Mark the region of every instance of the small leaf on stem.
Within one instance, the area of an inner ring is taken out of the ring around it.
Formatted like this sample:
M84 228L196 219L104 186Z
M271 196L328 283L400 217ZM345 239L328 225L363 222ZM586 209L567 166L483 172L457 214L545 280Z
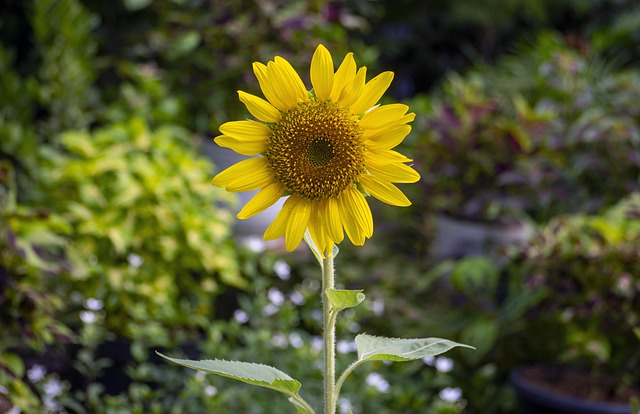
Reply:
M332 306L336 311L340 311L345 309L354 307L358 305L364 301L365 297L362 290L349 290L327 289L325 292Z

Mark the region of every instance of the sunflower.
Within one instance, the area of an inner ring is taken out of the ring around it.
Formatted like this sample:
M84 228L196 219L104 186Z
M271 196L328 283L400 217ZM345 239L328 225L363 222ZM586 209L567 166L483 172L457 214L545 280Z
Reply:
M235 192L260 190L237 214L238 219L246 219L263 211L282 197L288 197L274 220L264 233L264 240L272 240L284 236L286 249L291 251L300 244L306 229L321 252L331 252L333 245L341 242L346 234L353 244L362 245L373 233L373 217L364 196L370 195L390 205L408 206L411 202L393 183L413 183L420 179L419 174L405 163L413 161L392 149L403 141L412 128L408 124L416 115L408 112L408 106L401 104L376 105L393 80L393 72L384 72L366 82L366 67L357 68L353 54L348 52L336 72L331 55L323 45L319 45L311 59L310 78L313 89L308 92L300 77L288 61L278 56L266 64L254 62L253 69L266 100L239 90L239 98L256 120L229 121L220 126L221 135L214 139L218 145L252 157L235 164L215 176L211 183Z

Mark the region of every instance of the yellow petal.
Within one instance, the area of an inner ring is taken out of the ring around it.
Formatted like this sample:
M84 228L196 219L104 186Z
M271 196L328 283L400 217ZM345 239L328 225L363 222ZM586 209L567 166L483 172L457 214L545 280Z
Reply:
M310 79L317 98L320 101L324 101L330 98L334 82L334 65L331 55L325 47L321 43L317 48L311 60L310 75Z
M238 153L244 155L250 156L259 154L265 152L267 148L267 144L266 139L258 140L254 141L244 140L240 140L224 135L220 135L213 140L220 146L225 148L229 148Z
M342 192L339 198L339 206L340 216L347 235L354 245L363 245L366 238L371 236L373 232L373 221L370 209L362 193L354 187L349 187Z
M346 84L341 93L340 98L340 106L344 108L350 107L354 103L361 97L364 88L366 77L366 67L361 67L358 71L356 75L353 80Z
M286 101L281 96L278 90L274 86L276 81L268 76L267 66L259 62L254 62L253 65L254 73L258 81L262 91L267 100L278 109L283 111L287 109Z
M252 95L242 91L238 91L239 97L242 103L244 103L250 113L259 120L264 122L273 123L278 122L281 118L280 112L270 103L254 95Z
M295 204L295 199L290 196L284 203L281 209L274 220L266 230L263 236L264 240L272 240L276 239L285 235L287 224L289 220L292 208Z
M224 123L220 127L220 132L224 135L242 141L254 141L260 139L266 140L271 135L271 131L269 127L259 122L248 120L242 121L233 121Z
M388 164L397 162L404 163L410 162L413 160L393 150L380 150L376 148L369 148L364 154L365 164L367 167L372 165L375 166L383 166Z
M365 141L365 145L367 148L386 149L390 149L400 144L411 131L411 126L407 125L400 125L396 124L389 128L382 130L367 130L364 135Z
M294 109L298 102L307 100L308 94L301 79L289 62L282 58L277 56L274 61L267 64L267 73L269 80L275 81L274 88L276 92L285 105L284 110Z
M230 191L248 191L263 187L267 183L272 179L273 173L268 166L268 161L263 157L256 157L243 160L231 166L217 174L211 181L213 185L225 188ZM229 188L237 188L240 187L242 189L231 189Z
M378 165L368 165L367 168L370 173L383 180L393 183L416 183L420 178L419 173L409 166L402 163L392 163L384 166Z
M326 257L326 253L331 251L328 247L332 244L331 239L327 235L326 231L325 224L320 216L317 211L313 211L309 222L308 228L310 236L320 252L323 258Z
M323 206L324 209L323 212L327 225L327 232L329 237L337 244L343 241L344 235L342 224L340 218L340 213L337 198L333 197L326 200Z
M292 251L299 246L300 243L308 226L313 202L297 197L294 195L289 198L296 198L296 202L292 209L286 226L285 245L287 251Z
M391 125L397 123L399 119L405 115L409 108L407 105L401 104L390 104L388 105L384 105L377 107L366 113L360 121L359 126L365 129L380 129Z
M353 53L348 53L345 57L343 61L338 69L335 74L334 82L331 94L331 101L338 102L343 89L347 83L355 77L356 73L356 66L355 61L353 57Z
M367 192L376 198L388 204L396 206L408 206L412 204L408 199L397 187L390 183L379 179L372 175L366 175L364 174L359 176L359 181Z
M358 100L352 105L350 111L355 114L359 114L364 112L373 107L380 99L391 83L394 76L393 72L388 71L382 73L375 77L365 84L362 94Z
M247 203L240 211L237 215L237 218L242 219L247 219L265 210L279 200L284 194L284 186L277 181L266 186L247 202Z

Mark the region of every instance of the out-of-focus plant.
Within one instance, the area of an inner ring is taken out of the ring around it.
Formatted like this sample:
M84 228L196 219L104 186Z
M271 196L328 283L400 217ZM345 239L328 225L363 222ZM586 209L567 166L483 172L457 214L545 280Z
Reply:
M532 144L528 133L515 117L508 116L495 98L491 97L481 77L461 77L453 74L444 85L442 96L427 102L426 113L417 121L419 134L412 143L418 168L423 176L421 196L417 204L419 208L442 212L455 217L479 221L503 220L523 216L532 194L526 178L519 166L530 154Z
M498 66L481 68L463 77L453 76L443 85L441 94L423 103L424 116L417 137L412 143L418 153L416 160L424 178L426 198L418 205L458 216L485 219L529 216L538 221L544 221L558 214L570 212L596 212L639 188L640 166L640 113L633 102L640 89L640 73L634 70L618 71L595 56L583 56L580 51L569 47L556 34L544 33L534 45L523 48L519 53L504 58Z
M199 326L203 316L213 313L212 295L220 291L221 285L246 286L240 275L233 244L230 238L230 212L217 206L217 202L234 200L224 192L211 190L207 173L214 167L204 159L196 156L188 132L180 127L166 126L151 130L141 118L134 118L129 121L92 132L72 131L64 133L60 140L63 152L51 156L46 167L45 186L50 196L48 203L74 228L70 236L74 241L66 252L73 262L69 283L81 288L82 294L103 301L108 310L105 326L125 335L144 326L150 340L168 340L155 333L160 326Z
M106 103L118 102L117 85L134 81L137 76L130 69L131 63L142 64L156 76L171 92L172 99L180 102L185 108L180 124L199 134L209 133L226 120L244 116L244 107L237 101L236 91L252 80L249 71L252 62L264 60L283 50L287 51L286 56L294 65L309 60L309 50L321 41L344 54L350 43L348 32L363 30L366 21L338 3L326 0L310 2L300 0L292 1L256 2L249 0L230 0L215 3L204 1L176 2L123 1L120 7L94 0L85 0L86 7L102 19L103 24L96 32L102 58L102 74L99 80ZM376 64L377 49L359 44L367 64ZM253 88L258 89L257 83L252 83Z
M505 58L498 70L485 71L490 90L503 104L528 115L529 122L524 125L532 137L534 152L522 169L535 189L535 202L529 213L538 220L543 221L561 213L584 212L589 213L614 204L623 197L639 188L640 166L640 110L632 103L640 90L640 72L632 69L619 71L610 63L605 63L599 56L571 48L556 34L544 32L533 46L525 47L516 55ZM520 100L513 100L512 96L522 96Z
M595 382L601 374L608 374L615 380L610 389L596 382L592 383L591 395L617 395L639 381L640 351L633 331L640 326L640 269L637 257L640 241L640 195L635 193L600 215L585 215L563 216L554 219L539 231L516 263L529 287L547 289L551 294L528 316L532 327L537 326L548 333L555 332L552 342L539 328L523 332L523 344L528 342L528 352L553 363L567 363L588 368Z
M57 312L64 308L64 299L52 291L56 273L64 272L69 266L64 259L64 250L68 245L69 224L61 217L38 209L28 207L17 202L17 187L14 166L3 160L0 164L0 325L0 384L3 388L0 394L1 401L6 393L10 405L25 411L38 411L42 404L25 379L28 367L22 357L26 353L41 352L56 343L69 342L73 337L71 330L58 319Z

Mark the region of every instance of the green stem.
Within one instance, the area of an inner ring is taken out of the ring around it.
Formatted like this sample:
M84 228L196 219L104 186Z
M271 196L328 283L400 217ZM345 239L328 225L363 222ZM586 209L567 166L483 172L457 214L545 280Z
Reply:
M332 306L325 292L329 289L334 289L334 268L333 255L330 251L325 259L323 257L322 270L322 295L323 313L324 361L324 414L335 414L336 410L335 377L335 315L336 311Z
M344 382L351 372L365 361L358 360L354 362L342 373L342 374L339 378L336 384L335 391L336 396L339 395L342 386Z

